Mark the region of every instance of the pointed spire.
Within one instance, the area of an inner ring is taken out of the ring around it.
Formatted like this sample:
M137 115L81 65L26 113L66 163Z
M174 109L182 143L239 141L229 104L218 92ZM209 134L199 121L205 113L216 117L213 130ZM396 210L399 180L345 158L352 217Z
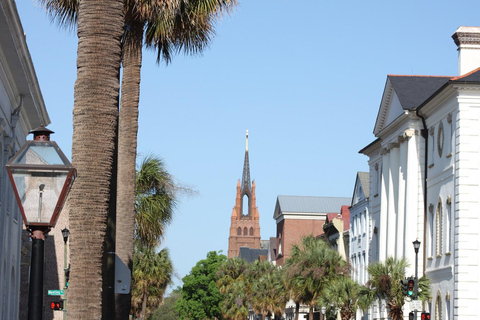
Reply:
M248 146L248 129L246 132L246 147L244 165L242 179L242 191L251 190L250 170L249 165Z

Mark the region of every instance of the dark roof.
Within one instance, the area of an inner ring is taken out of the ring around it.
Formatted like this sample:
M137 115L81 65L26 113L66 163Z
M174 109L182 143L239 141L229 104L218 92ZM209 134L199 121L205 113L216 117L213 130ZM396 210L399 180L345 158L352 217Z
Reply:
M451 81L455 83L456 82L464 83L467 82L480 82L480 68L478 68L462 76L452 78Z
M268 254L268 249L253 249L246 247L240 247L239 254L239 258L251 263L259 259L260 256L267 256Z
M435 93L439 89L449 81L452 77L436 76L414 76L392 75L388 75L391 84L404 110L414 110Z
M365 198L369 198L369 172L357 172L357 174L359 178Z

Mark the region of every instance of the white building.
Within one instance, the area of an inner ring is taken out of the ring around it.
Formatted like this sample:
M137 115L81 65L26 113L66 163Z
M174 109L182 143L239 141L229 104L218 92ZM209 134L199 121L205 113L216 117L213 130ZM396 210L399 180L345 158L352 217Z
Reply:
M407 276L414 274L415 256L412 242L417 239L422 242L419 254L419 277L424 273L432 280L432 300L425 306L434 320L463 319L479 319L480 279L478 273L480 262L480 118L480 68L480 27L460 27L453 36L459 52L459 77L403 76L388 76L374 130L377 140L360 151L369 157L370 177L370 209L373 230L372 243L378 243L378 247L371 246L372 259L376 254L381 262L387 257L407 258L411 265L406 272ZM378 319L381 313L374 313L373 317ZM408 306L403 313L408 314Z
M22 232L22 218L17 206L5 168L7 162L24 143L28 132L42 123L46 126L50 121L42 97L15 4L14 0L0 0L0 7L0 319L5 320L12 319L19 319L20 269L23 254L28 251L23 248L21 240Z
M356 178L352 202L350 209L350 216L349 259L351 266L351 279L362 285L364 285L368 279L367 267L370 260L376 260L376 254L372 259L370 249L373 235L372 224L372 218L369 209L369 197L370 189L368 172L358 172ZM357 319L367 319L367 315L362 315L360 311L357 314Z

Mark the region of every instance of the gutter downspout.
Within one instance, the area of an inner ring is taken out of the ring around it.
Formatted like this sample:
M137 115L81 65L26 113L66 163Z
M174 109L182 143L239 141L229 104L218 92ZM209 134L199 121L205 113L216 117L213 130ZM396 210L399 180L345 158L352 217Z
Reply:
M423 253L424 251L423 259L422 276L425 275L426 263L426 239L428 206L427 203L427 188L428 166L428 129L426 125L426 121L424 116L422 116L417 110L417 116L422 120L423 128L421 131L421 135L425 140L425 144L424 142L425 147L424 176L424 193L423 191L424 199L424 219L423 244Z

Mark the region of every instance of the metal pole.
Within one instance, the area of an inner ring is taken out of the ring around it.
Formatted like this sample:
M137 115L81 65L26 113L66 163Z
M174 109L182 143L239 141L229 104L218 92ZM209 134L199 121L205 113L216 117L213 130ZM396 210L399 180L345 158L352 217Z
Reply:
M67 301L67 288L68 290L67 283L67 279L66 275L67 269L67 248L66 241L64 241L64 287L63 306L63 319L65 320L67 317L67 305L66 307Z
M43 290L44 268L44 244L45 238L43 232L40 230L36 230L32 232L32 250L30 274L29 296L28 305L28 320L43 320Z
M418 251L419 251L416 247L415 250L415 257L416 255L415 262L415 288L414 293L415 291L414 298L416 300L418 300ZM417 320L417 312L418 311L414 310L414 319Z

